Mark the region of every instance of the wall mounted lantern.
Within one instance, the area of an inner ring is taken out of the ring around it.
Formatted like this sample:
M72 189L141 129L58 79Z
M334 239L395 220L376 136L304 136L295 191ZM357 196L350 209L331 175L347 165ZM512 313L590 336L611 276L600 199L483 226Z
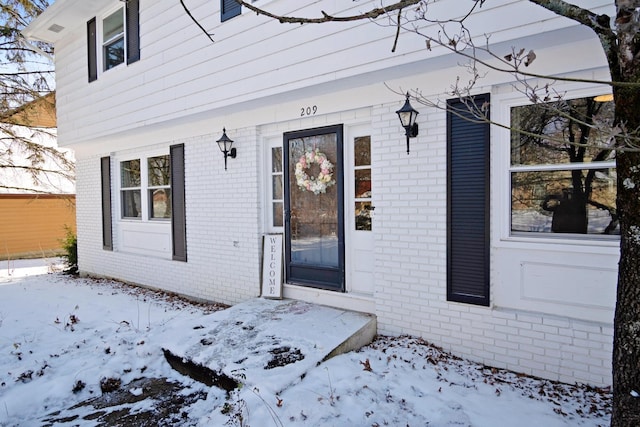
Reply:
M600 95L593 98L595 102L606 102L613 101L614 99L613 94L603 94L605 95Z
M418 136L418 124L416 123L416 119L419 112L414 109L411 105L409 101L410 96L407 91L405 103L400 110L396 111L400 120L402 126L405 130L406 139L407 147L407 154L409 154L409 139Z
M225 171L227 168L227 157L236 158L236 148L231 148L234 141L229 138L226 134L226 130L227 129L223 128L223 134L220 139L216 141L220 149L224 156Z

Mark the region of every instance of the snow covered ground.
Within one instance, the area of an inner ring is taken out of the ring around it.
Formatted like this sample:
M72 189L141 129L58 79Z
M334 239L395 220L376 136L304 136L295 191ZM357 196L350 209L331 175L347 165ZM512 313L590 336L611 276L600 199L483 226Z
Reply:
M110 412L124 420L117 425L250 426L520 426L603 426L609 423L610 395L602 390L552 383L478 365L451 356L419 339L408 337L381 337L362 350L335 357L311 370L304 378L278 395L271 394L269 384L242 387L230 393L197 382L172 370L163 356L162 347L193 331L193 325L206 324L208 316L221 307L189 303L173 296L130 287L112 281L75 278L59 273L55 262L30 261L2 262L0 266L0 426L78 425L83 426L114 425L103 414ZM164 379L174 385L155 396L146 397L149 386L138 378ZM106 404L117 393L129 395L135 402ZM163 408L172 413L145 422L142 413L161 413ZM180 409L169 408L168 399ZM236 379L243 381L240 370ZM135 422L130 415L140 415Z

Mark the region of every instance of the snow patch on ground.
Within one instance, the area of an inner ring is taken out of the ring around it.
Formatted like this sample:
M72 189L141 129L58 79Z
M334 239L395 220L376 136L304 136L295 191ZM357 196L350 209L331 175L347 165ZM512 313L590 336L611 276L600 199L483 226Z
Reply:
M363 349L338 356L320 364L279 394L273 394L271 384L256 383L229 392L201 384L174 371L163 357L162 345L182 342L184 336L199 332L198 325L206 325L210 314L224 307L213 305L193 304L171 295L131 287L112 281L70 277L61 273L46 274L47 265L40 265L40 275L31 275L3 274L0 278L0 426L56 425L107 426L119 422L127 425L228 426L481 426L511 425L526 426L602 426L610 424L610 397L607 390L553 383L479 365L452 356L418 338L408 337L380 337ZM234 378L242 383L241 362ZM111 378L114 391L102 391Z

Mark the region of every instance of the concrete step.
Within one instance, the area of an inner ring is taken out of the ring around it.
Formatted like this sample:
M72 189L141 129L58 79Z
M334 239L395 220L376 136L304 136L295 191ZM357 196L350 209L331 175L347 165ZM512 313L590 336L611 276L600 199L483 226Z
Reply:
M302 378L307 371L330 357L359 348L371 342L376 334L376 318L372 315L327 307L294 300L272 300L257 298L209 315L207 324L195 325L193 330L185 331L183 337L166 344L163 348L168 361L177 370L209 385L217 385L229 391L238 383L254 387L277 394Z

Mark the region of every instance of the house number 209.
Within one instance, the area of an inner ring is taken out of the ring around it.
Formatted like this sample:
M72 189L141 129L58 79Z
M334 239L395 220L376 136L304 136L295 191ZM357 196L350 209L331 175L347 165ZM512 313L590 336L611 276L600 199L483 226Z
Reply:
M318 107L315 105L311 106L303 107L300 109L301 111L300 115L301 117L314 115L317 113Z

